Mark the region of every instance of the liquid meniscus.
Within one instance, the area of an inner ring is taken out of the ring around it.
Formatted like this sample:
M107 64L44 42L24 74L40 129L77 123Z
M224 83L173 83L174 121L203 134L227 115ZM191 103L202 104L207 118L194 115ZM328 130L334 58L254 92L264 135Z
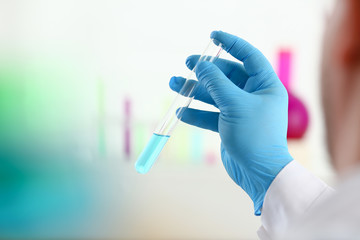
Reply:
M170 136L156 134L154 133L144 149L138 159L135 165L136 171L142 174L144 174L148 172L158 157L163 148L167 142Z

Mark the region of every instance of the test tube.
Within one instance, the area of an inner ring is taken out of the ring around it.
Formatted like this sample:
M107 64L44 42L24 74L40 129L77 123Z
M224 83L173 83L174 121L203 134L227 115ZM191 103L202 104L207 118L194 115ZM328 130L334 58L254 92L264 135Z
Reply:
M192 71L189 74L181 90L172 103L164 118L158 125L152 135L149 141L143 150L135 164L136 171L142 174L147 173L155 162L171 135L171 134L179 120L182 118L183 113L190 104L194 97L194 93L197 86L198 82L194 80L196 76L195 74L195 70L198 64L203 61L215 62L218 58L221 53L222 49L221 43L217 47L214 43L212 38L210 42L200 57Z

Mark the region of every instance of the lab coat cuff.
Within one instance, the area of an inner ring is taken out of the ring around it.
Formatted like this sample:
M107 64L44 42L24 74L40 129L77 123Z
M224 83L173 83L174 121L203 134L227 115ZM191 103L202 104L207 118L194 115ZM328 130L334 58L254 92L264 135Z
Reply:
M261 216L262 226L261 231L266 231L268 235L273 236L282 233L287 229L294 219L298 218L302 215L315 203L321 201L323 193L330 189L322 180L312 174L298 163L296 161L292 161L280 171L270 186L265 196L262 211L262 218Z

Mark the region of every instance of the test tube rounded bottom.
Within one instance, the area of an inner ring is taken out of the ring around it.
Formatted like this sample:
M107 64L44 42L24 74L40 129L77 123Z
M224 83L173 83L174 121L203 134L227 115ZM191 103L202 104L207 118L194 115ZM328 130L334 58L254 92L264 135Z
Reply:
M157 134L153 133L152 137L151 138L142 152L137 161L135 165L136 171L139 173L144 174L148 172L158 157L163 148L167 142L170 136Z

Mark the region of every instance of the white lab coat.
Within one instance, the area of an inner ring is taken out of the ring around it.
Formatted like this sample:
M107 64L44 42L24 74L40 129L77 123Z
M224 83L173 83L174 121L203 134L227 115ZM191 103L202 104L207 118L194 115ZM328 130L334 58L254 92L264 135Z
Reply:
M360 169L354 171L352 175L339 186L336 192L322 181L300 165L296 161L292 161L281 171L270 186L264 200L261 219L262 225L258 231L258 235L260 239L360 239Z

